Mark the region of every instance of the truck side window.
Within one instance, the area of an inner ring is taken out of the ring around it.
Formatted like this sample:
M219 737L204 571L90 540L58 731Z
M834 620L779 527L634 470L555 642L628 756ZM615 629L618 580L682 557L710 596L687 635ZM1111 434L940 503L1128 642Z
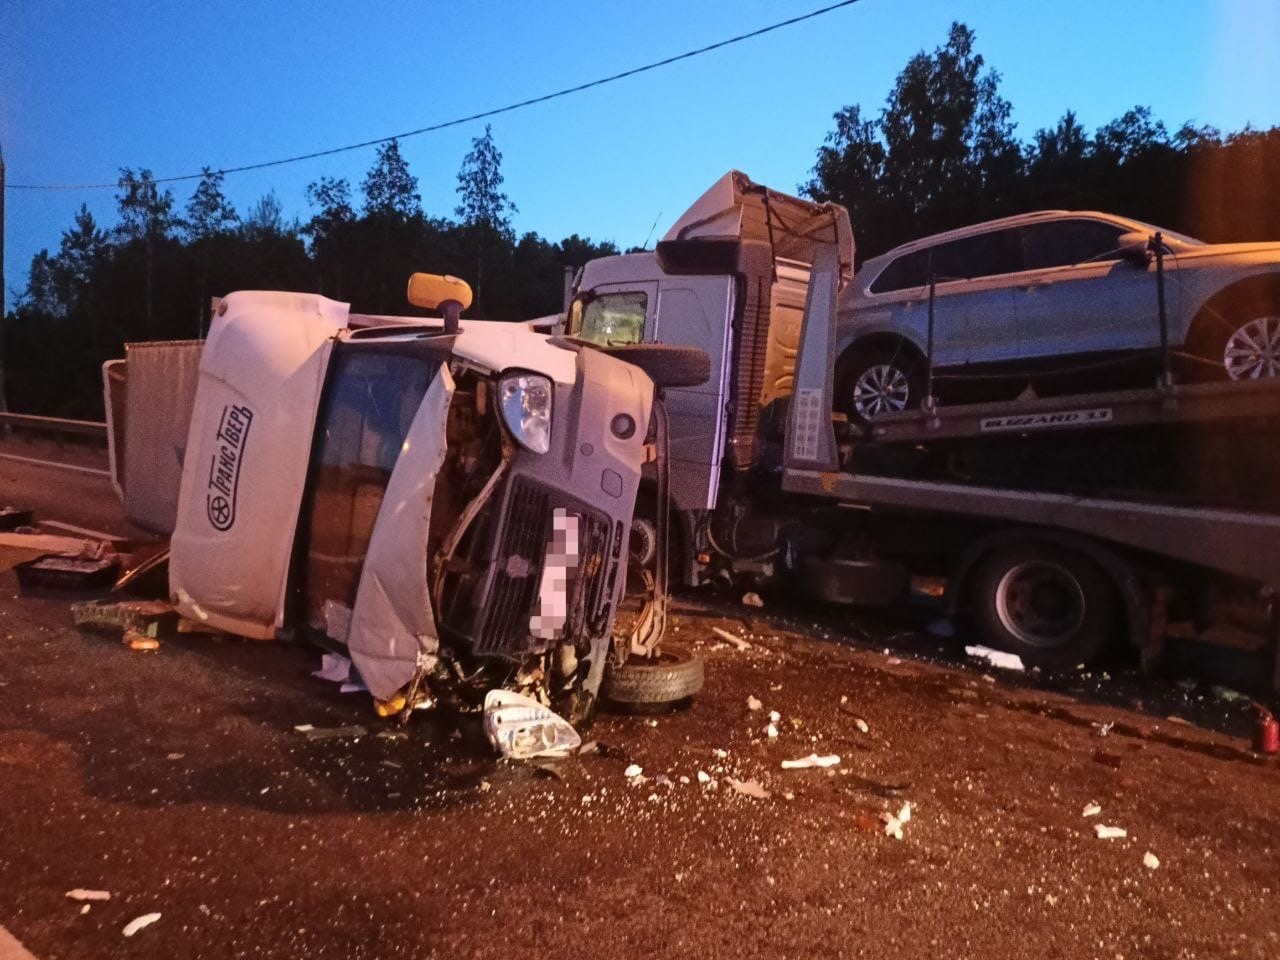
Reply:
M579 300L574 302L570 314L568 334L603 346L643 342L647 309L647 296L643 291L600 294L586 301Z

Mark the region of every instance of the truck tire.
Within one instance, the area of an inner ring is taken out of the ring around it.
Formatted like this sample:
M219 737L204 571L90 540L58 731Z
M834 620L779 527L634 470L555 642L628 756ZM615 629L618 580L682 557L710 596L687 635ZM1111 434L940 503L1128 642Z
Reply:
M706 352L698 348L659 343L639 343L605 348L605 352L644 371L659 388L684 388L698 386L705 383L710 377L710 359Z
M1101 570L1082 555L1050 544L1023 543L996 550L977 564L970 582L974 616L979 633L989 646L1019 655L1025 664L1048 669L1065 669L1092 660L1114 635L1117 619L1116 591Z
M631 712L655 712L683 705L702 689L704 682L703 660L691 651L672 645L663 644L657 657L651 660L633 657L623 664L610 664L606 671L601 690L602 699L615 706Z

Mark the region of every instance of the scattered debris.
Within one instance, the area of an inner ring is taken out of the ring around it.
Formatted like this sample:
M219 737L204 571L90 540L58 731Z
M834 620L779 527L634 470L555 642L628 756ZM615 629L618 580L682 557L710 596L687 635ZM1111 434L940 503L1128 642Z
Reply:
M338 654L326 653L322 655L320 670L313 671L311 676L334 683L344 683L348 681L352 664L350 659ZM326 600L326 610L330 602Z
M761 710L763 705L761 700L750 694L747 699L747 706L752 712Z
M72 619L76 626L135 633L154 638L175 628L179 618L173 607L167 603L153 600L129 600L116 602L104 601L93 601L71 604Z
M155 652L159 650L160 644L158 640L153 637L131 630L127 630L124 635L123 642L130 650L142 652Z
M1090 802L1082 809L1082 817L1088 818L1099 815L1102 809L1101 806L1096 803Z
M1166 717L1167 722L1184 726L1192 726L1191 722L1178 716L1171 715Z
M111 895L109 891L79 888L75 888L66 892L65 896L69 899L76 901L106 901L110 899Z
M578 749L581 743L578 733L567 721L532 698L506 690L496 689L487 693L484 706L484 729L492 745L502 756L517 759L538 757L565 756Z
M699 783L705 785L712 782L712 777L700 768L697 772L696 777Z
M782 760L781 765L782 769L826 768L840 764L840 757L836 755L823 755L811 754L806 757L793 760Z
M1096 728L1099 736L1104 737L1108 736L1111 731L1115 726L1115 721L1096 724Z
M362 725L346 725L326 728L318 727L308 724L294 726L297 731L304 734L308 740L315 740L349 738L357 738L367 735L368 729Z
M777 724L781 719L781 714L777 710L771 711L769 715L771 723Z
M1148 850L1143 857L1143 863L1146 868L1153 870L1158 869L1160 865L1160 861L1158 857Z
M984 660L993 666L1002 669L1018 671L1025 671L1025 667L1021 659L1018 655L996 650L992 648L980 645L973 646L965 645L965 653L969 656Z
M714 748L712 751L713 755L719 759L726 759L729 755L727 750L720 748Z
M904 802L896 815L886 812L882 813L880 819L884 826L885 835L890 836L899 841L903 839L903 827L911 818L911 807L910 802Z
M855 725L861 734L869 734L869 725L864 719L855 717L854 720Z
M122 930L123 937L131 937L141 930L157 922L161 917L160 912L155 912L142 915L129 922Z
M768 799L772 795L757 780L741 781L728 776L725 781L733 790L740 794L759 799Z
M770 739L777 739L779 732L775 724L769 723L765 729L766 736Z
M1099 824L1095 824L1094 829L1097 839L1121 839L1127 837L1127 831L1123 828Z
M1056 906L1059 901L1057 897L1050 893L1046 893L1045 898L1045 902L1050 906Z
M1240 700L1247 699L1246 695L1236 690L1222 685L1212 684L1209 689L1217 699L1227 702L1231 702Z
M643 768L639 765L633 763L626 768L623 775L629 779L641 777L643 773Z
M712 632L719 638L732 645L740 652L750 650L752 645L745 640L719 627L712 627Z
M764 604L762 599L756 592L746 592L742 598L742 605L755 608L763 608Z

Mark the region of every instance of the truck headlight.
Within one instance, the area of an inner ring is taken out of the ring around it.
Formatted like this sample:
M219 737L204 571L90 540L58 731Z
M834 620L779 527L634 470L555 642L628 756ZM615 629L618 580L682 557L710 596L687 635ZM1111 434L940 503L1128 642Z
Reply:
M552 400L552 387L550 379L542 375L521 373L505 376L499 382L499 395L501 411L505 422L516 440L526 449L539 454L548 452L550 443Z

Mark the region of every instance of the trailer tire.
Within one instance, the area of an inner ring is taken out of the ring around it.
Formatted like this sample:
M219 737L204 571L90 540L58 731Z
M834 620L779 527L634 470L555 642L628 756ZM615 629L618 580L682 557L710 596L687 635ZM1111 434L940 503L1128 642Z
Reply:
M984 641L991 646L1020 656L1027 665L1050 669L1066 669L1093 659L1114 636L1118 612L1115 589L1102 571L1082 555L1048 543L1021 543L995 550L977 564L970 582L975 623Z
M710 360L706 351L691 347L659 343L638 343L605 348L605 352L644 371L658 388L685 388L703 385L710 377Z
M601 690L602 698L613 706L629 712L655 712L685 705L702 689L704 682L704 668L702 659L692 652L683 648L664 644L655 659L631 657L621 665L611 663L606 670Z

